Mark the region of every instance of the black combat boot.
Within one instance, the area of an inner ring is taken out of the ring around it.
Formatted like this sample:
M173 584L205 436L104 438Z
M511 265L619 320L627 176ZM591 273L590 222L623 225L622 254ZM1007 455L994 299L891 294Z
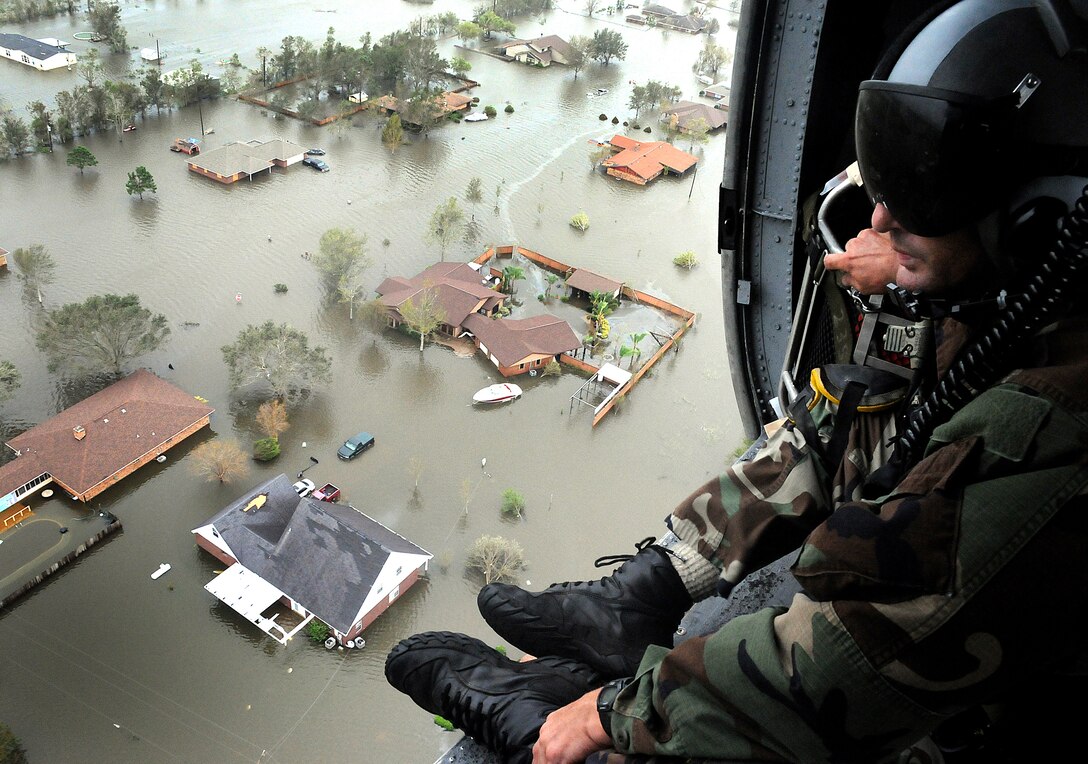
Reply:
M532 761L532 747L548 714L605 683L605 679L587 667L567 659L552 657L522 662L513 661L479 640L453 632L427 632L404 639L393 648L386 659L385 674L388 682L430 713L441 715L478 742L501 755L504 762L528 764Z
M589 666L608 678L634 676L648 644L672 647L674 634L682 618L693 602L663 547L649 545L653 538L638 544L638 554L598 559L597 566L627 559L612 575L596 581L553 584L541 593L531 593L510 585L489 583L478 595L478 606L485 620L498 634L520 649L535 656L554 655L576 660Z

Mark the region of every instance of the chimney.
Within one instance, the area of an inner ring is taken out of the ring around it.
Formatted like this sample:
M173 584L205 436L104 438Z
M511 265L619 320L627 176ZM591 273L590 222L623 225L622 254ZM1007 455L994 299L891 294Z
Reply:
M81 440L85 438L86 433L84 427L80 425L78 425L73 428L73 434L76 440Z

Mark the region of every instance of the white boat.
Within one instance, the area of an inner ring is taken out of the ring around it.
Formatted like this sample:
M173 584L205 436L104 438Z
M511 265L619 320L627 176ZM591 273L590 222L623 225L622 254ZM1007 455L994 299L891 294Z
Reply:
M481 112L477 112L469 115L463 118L463 121L468 122L473 122L484 121L488 119L487 115Z
M499 383L487 387L474 394L473 399L473 403L498 403L516 399L520 397L522 393L521 388L515 384L507 383Z
M151 574L151 579L157 579L170 570L171 568L170 564L166 563L162 563L156 571Z

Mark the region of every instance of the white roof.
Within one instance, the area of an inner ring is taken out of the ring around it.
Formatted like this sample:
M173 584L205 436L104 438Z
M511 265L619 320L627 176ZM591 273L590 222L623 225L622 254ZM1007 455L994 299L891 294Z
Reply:
M262 630L283 644L309 621L312 617L306 619L289 634L272 619L264 618L261 614L285 595L281 591L237 562L204 586L204 588Z

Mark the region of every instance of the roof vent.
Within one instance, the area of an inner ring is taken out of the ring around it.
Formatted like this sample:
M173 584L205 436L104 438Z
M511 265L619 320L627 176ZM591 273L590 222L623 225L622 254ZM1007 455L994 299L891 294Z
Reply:
M84 426L78 425L73 428L73 434L76 440L81 440L85 438L86 433Z

